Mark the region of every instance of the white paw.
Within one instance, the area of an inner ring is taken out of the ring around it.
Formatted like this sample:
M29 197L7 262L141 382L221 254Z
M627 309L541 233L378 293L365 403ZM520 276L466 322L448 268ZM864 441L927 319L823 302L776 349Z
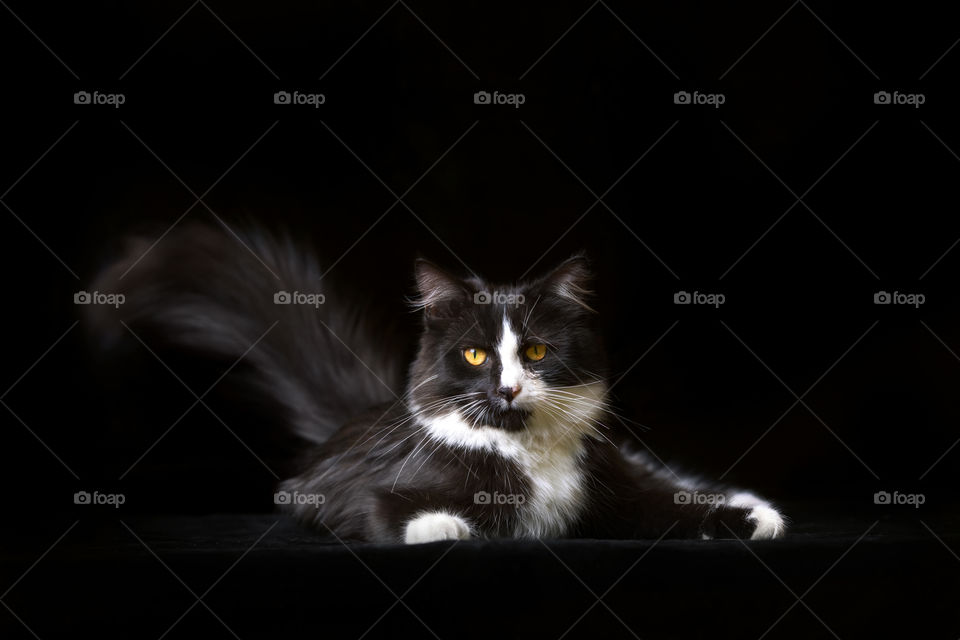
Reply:
M775 509L768 505L761 505L753 508L748 516L748 520L756 522L756 527L751 536L752 540L773 539L785 536L786 526L783 516Z
M405 543L410 544L424 543L442 540L455 539L470 539L470 528L466 521L459 517L445 512L429 512L418 515L407 524L405 535Z
M786 523L784 517L778 511L765 501L752 494L744 492L735 494L728 500L728 506L746 508L751 510L746 519L754 523L755 527L749 539L756 540L773 539L783 537L786 531Z

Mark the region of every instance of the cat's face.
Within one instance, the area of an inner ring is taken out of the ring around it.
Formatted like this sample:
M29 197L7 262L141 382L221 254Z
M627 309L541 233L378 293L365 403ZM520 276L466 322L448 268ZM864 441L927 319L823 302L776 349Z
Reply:
M429 415L444 415L456 410L467 424L517 431L527 428L534 420L582 409L588 401L582 398L592 383L603 379L605 364L599 337L592 324L594 312L587 304L589 274L585 259L575 256L543 278L513 286L496 286L473 278L465 280L453 277L424 260L417 263L417 279L424 316L424 328L416 361L412 367L409 391L414 408Z

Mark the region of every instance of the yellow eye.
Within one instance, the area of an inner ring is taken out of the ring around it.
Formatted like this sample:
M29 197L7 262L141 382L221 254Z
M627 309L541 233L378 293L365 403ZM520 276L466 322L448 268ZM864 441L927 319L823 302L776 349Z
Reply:
M546 354L546 345L542 344L532 344L526 348L525 353L526 356L529 360L536 361L542 360Z
M464 350L463 354L466 361L471 365L478 366L484 363L488 357L484 350L475 348L469 348Z

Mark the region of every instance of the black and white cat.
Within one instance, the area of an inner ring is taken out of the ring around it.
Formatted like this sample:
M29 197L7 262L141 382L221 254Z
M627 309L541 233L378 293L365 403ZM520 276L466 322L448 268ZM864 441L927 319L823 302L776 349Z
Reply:
M677 477L616 434L608 401L605 358L590 302L590 273L586 259L575 255L541 278L513 286L495 286L475 278L460 279L423 260L416 262L417 309L422 315L422 331L415 360L407 367L390 359L389 323L379 323L320 279L322 273L311 253L262 233L249 233L238 239L214 228L191 224L176 231L152 248L146 240L132 241L124 258L100 274L97 290L126 294L122 308L86 307L94 331L108 346L123 334L121 319L137 332L148 332L179 348L249 361L250 383L285 409L283 421L310 444L300 472L279 485L282 506L303 522L343 539L411 543L478 537L706 538L733 537L768 539L784 536L786 520L770 503L750 493ZM324 304L285 304L278 291L316 292L323 286ZM277 320L279 324L251 349L251 345Z

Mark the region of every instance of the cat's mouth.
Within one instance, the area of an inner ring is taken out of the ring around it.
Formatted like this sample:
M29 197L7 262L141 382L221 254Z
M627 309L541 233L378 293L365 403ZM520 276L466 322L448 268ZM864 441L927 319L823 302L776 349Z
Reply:
M507 404L501 401L492 403L487 413L485 422L490 426L510 431L519 431L525 429L527 420L531 417L531 410L516 405L515 403Z

